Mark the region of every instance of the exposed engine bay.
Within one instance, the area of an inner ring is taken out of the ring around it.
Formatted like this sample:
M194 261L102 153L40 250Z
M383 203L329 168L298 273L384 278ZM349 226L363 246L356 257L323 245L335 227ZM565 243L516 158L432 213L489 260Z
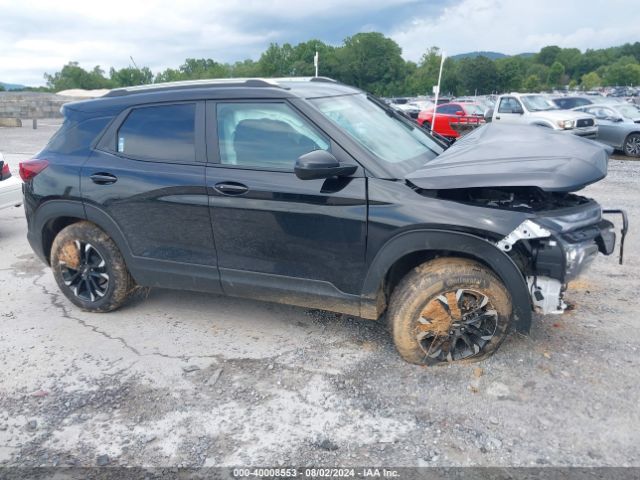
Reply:
M496 208L527 212L537 212L579 206L591 202L588 198L565 192L548 192L536 187L479 187L477 188L447 189L439 190L426 190L418 189L419 193L426 196L489 208Z

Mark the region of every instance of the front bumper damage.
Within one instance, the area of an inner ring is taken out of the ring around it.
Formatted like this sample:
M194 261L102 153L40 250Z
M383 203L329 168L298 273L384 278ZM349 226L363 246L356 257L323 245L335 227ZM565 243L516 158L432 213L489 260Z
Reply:
M615 251L616 236L615 227L612 222L602 219L601 215L621 215L622 221L619 263L623 262L624 240L628 230L627 213L620 209L600 211L598 206L598 222L573 228L566 221L566 217L548 218L532 220L526 220L504 238L497 242L497 246L506 253L511 252L515 244L521 241L526 244L531 256L531 263L524 273L526 278L534 310L544 314L562 314L567 307L563 299L567 284L581 275L589 266L598 254L610 255ZM557 225L560 228L550 228Z

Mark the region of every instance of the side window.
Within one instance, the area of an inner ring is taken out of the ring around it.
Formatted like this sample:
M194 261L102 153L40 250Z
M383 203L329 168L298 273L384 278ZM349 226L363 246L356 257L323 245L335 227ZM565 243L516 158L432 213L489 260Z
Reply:
M442 105L437 108L437 113L447 114L450 115L454 115L460 108L456 105Z
M195 160L195 119L196 103L143 107L133 109L120 127L117 134L117 151L127 156L140 157L160 161L189 162Z
M516 99L512 97L503 97L500 102L498 110L498 113L512 113L517 110L519 105Z
M285 103L218 103L217 108L218 137L221 163L225 165L234 165L247 167L293 171L295 163L299 156L318 149L329 150L329 142L322 136L303 118Z

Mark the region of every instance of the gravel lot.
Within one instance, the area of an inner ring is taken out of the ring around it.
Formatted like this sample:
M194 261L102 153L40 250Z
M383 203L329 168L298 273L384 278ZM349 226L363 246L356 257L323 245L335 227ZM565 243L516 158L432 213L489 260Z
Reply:
M157 289L112 314L89 314L76 309L59 293L49 270L33 255L26 241L26 225L22 208L0 211L0 442L0 465L58 465L201 466L226 465L531 466L640 466L639 366L640 306L636 290L640 285L637 226L640 221L640 162L612 160L608 178L585 191L606 206L627 208L632 228L627 240L625 266L618 266L616 257L599 257L585 277L572 285L567 300L576 307L564 316L537 316L530 336L511 335L496 356L480 364L423 368L401 362L386 331L378 324L325 312L211 295ZM36 152L55 129L54 122L41 121L39 129L0 129L0 149L15 170L18 161Z

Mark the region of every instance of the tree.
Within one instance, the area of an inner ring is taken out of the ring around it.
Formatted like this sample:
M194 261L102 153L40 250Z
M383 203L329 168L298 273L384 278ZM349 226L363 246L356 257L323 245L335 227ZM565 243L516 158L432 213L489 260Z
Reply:
M431 94L433 86L437 84L437 80L441 61L441 52L439 48L434 46L428 49L422 56L420 61L409 75L406 83L408 92L422 95Z
M525 60L521 57L508 57L495 60L498 76L498 91L516 91L521 89L526 69L525 64Z
M594 88L602 86L602 80L599 75L595 72L590 72L590 73L583 75L581 79L581 85L584 90L593 90Z
M534 75L529 75L525 80L523 84L524 89L528 92L539 92L541 89L541 84L539 79L538 76Z
M263 53L258 61L262 74L269 77L288 76L292 76L293 54L293 47L288 43L286 43L281 46L276 43L271 43L267 50Z
M547 46L542 48L535 58L536 62L547 66L551 66L556 60L561 51L560 47L556 46Z
M460 81L463 93L470 94L488 94L498 89L497 69L495 63L488 58L483 56L478 56L474 58L464 58L460 63Z
M558 87L562 86L562 82L565 71L565 68L563 64L557 61L555 61L551 66L549 70L547 81L548 85L552 87Z
M640 67L634 57L622 57L611 65L607 67L604 73L604 80L607 85L636 85L640 84Z
M336 51L336 57L338 64L337 77L342 81L379 95L399 94L404 86L405 61L401 56L401 49L395 41L377 32L367 32L354 35L345 39L343 46Z
M116 70L113 66L110 70L110 78L114 87L122 87L149 84L153 82L153 74L147 66L140 69L131 67L128 67Z
M70 62L61 69L62 70L51 75L45 72L44 77L47 83L47 87L55 91L60 91L70 89L94 89L111 88L113 85L111 81L104 76L104 71L97 65L92 71L86 71L76 62Z

